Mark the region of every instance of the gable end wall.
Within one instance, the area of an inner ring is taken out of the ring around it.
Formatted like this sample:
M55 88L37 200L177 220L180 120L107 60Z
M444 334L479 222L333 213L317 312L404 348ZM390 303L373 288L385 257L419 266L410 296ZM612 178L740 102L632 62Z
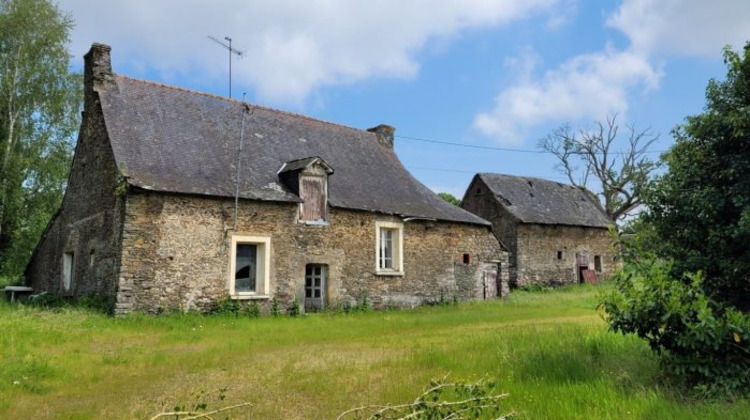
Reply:
M119 174L107 134L98 97L94 91L88 89L83 118L67 188L60 210L50 223L35 252L26 270L26 284L34 288L34 293L46 292L77 297L94 294L114 301L120 258L120 235L122 224L122 199L117 194ZM66 251L74 253L74 278L70 292L64 292L62 288L63 266L63 255Z

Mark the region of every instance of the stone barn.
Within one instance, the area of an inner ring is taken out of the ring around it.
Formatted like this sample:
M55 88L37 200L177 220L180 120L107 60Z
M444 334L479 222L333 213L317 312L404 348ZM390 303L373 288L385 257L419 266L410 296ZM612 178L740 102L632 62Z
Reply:
M274 299L283 307L298 299L303 309L316 310L366 297L374 306L413 306L446 298L466 299L492 297L500 294L507 254L492 235L490 222L445 202L410 175L393 152L394 128L384 125L361 130L246 103L114 74L110 62L110 47L95 43L85 58L85 100L82 124L63 204L49 224L25 271L26 282L36 293L45 292L75 297L93 294L111 299L116 314L132 311L207 310L221 297L268 305Z
M497 239L510 251L509 268L509 280L511 285L519 286L538 285L557 285L596 281L597 277L606 276L615 266L615 254L608 229L614 225L598 203L577 187L544 179L497 174L481 173L475 175L464 196L461 207L492 222Z

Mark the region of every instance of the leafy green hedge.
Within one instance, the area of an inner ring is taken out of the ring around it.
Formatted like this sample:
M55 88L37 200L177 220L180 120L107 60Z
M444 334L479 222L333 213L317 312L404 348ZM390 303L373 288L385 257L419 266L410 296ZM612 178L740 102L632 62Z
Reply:
M650 258L637 263L627 264L615 277L615 289L604 296L603 306L608 316L611 329L627 334L636 334L647 341L654 352L661 356L661 360L666 370L674 380L705 396L722 396L746 393L750 387L750 315L714 301L703 292L703 275L699 273L687 274L680 282L673 278L672 262Z

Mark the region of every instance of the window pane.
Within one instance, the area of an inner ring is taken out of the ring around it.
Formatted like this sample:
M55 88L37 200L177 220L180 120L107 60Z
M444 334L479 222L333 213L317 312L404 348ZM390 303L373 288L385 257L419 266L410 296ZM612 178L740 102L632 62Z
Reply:
M257 256L257 245L253 244L237 244L236 249L235 270L235 292L256 292Z
M381 229L380 248L380 267L384 268L393 269L393 234L394 230L390 229Z

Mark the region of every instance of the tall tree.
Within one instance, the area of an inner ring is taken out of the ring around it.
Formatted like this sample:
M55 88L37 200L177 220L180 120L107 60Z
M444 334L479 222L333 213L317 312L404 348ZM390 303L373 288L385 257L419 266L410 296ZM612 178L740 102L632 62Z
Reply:
M647 198L649 210L645 215L646 222L652 226L658 239L658 255L675 260L674 269L678 272L703 272L706 278L705 291L712 297L750 311L750 42L740 54L726 47L724 57L728 69L726 81L710 80L706 90L707 103L703 114L688 117L686 123L674 130L675 145L665 157L670 169L649 190Z
M0 0L0 275L19 275L30 253L49 219L59 205L64 188L76 131L79 125L79 113L82 99L81 76L69 73L69 54L67 48L69 33L73 25L72 19L47 0Z
M653 350L662 357L663 365L675 378L702 394L750 394L750 247L750 42L740 54L726 47L724 55L728 71L725 81L710 80L706 92L707 103L703 113L687 118L686 123L674 130L675 144L665 156L669 170L645 187L643 197L646 210L635 227L635 240L623 241L627 258L623 270L615 275L615 289L602 301L613 330L635 334L648 341Z
M568 178L571 184L580 188L596 200L600 200L603 207L612 220L617 221L623 219L642 203L641 192L652 171L659 166L658 162L648 158L648 149L660 136L652 133L648 129L639 131L633 126L627 126L626 143L620 140L620 129L615 115L607 118L605 123L596 122L593 130L582 129L575 131L568 125L561 126L540 141L538 147L558 158L557 169ZM623 149L618 149L621 143L627 146ZM591 184L597 192L592 192Z

